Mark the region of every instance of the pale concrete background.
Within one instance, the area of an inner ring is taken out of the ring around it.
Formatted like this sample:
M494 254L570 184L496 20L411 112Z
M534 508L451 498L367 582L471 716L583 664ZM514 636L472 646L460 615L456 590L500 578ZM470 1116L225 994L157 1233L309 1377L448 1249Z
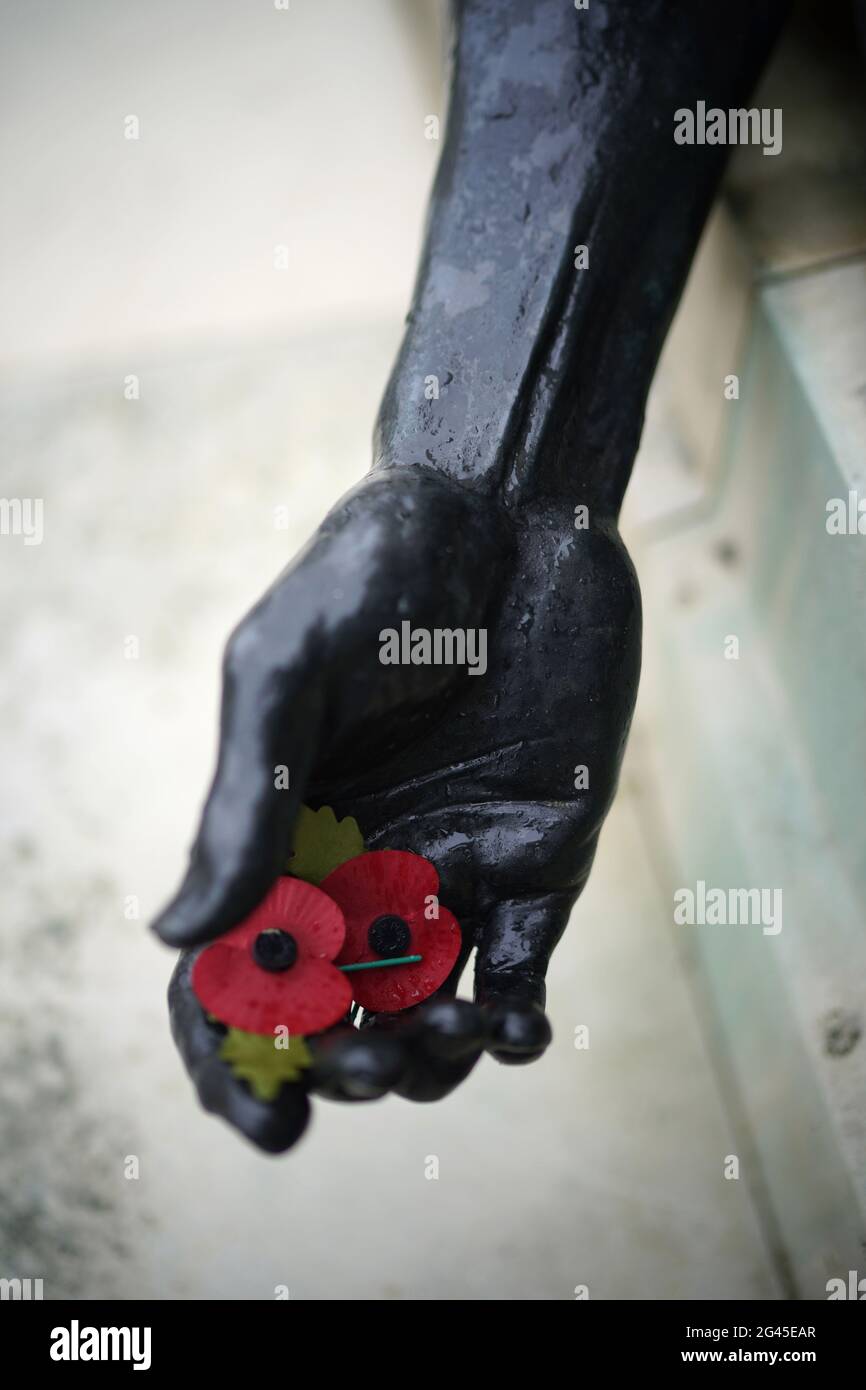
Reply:
M144 928L177 880L213 759L220 650L227 631L368 461L370 427L401 328L437 146L423 138L423 116L439 110L438 17L425 5L294 0L287 14L270 4L107 0L72 7L8 0L0 6L5 29L2 176L9 198L0 281L3 495L45 498L45 542L0 541L3 668L0 677L4 820L0 1080L0 1274L44 1278L46 1297L269 1298L281 1283L297 1298L568 1299L585 1283L592 1298L777 1298L780 1288L746 1180L724 1180L725 1155L749 1156L721 1095L688 977L670 935L670 900L642 832L643 749L653 730L638 717L621 792L605 831L592 880L552 966L550 1005L556 1041L538 1066L511 1071L486 1059L459 1093L431 1108L392 1099L366 1108L317 1105L312 1129L294 1154L269 1160L200 1110L169 1038L163 996L173 957ZM290 244L289 271L272 269L273 245ZM141 115L141 141L123 140L123 118ZM652 426L646 449L665 453L664 422ZM124 400L124 376L140 375L141 400ZM273 528L277 505L289 505L290 531ZM577 1025L590 1026L590 1050L574 1049ZM140 1180L124 1180L124 1159L139 1156ZM139 897L140 920L124 919L127 895ZM124 660L124 638L139 638L139 660ZM425 1180L425 1158L436 1154L441 1178Z

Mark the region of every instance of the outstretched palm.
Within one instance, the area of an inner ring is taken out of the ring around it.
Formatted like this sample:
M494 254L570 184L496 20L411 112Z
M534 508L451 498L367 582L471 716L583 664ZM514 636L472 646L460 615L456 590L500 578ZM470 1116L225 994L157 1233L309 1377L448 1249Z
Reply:
M431 471L396 469L370 477L334 509L312 542L238 628L227 650L219 762L185 882L156 927L166 941L187 947L210 939L239 922L263 896L285 861L292 823L302 799L357 818L368 845L414 850L433 861L441 875L441 898L461 922L465 951L438 998L404 1015L367 1017L363 1029L336 1028L317 1041L312 1086L340 1098L370 1098L392 1087L418 1100L441 1096L467 1073L485 1046L503 1061L527 1061L543 1052L551 1034L543 1012L545 967L590 869L599 829L612 796L637 682L641 628L635 576L613 526L599 520L576 531L569 499L526 501L516 513ZM204 1100L266 1148L284 1148L303 1126L306 1101L289 1086L275 1106L255 1101L216 1056L219 1041L190 992L185 962L171 988L174 1032ZM465 665L382 665L380 633L407 620L415 630L486 630L487 670L471 676ZM475 1003L451 1000L461 965L476 947ZM288 767L290 790L275 789L275 768Z

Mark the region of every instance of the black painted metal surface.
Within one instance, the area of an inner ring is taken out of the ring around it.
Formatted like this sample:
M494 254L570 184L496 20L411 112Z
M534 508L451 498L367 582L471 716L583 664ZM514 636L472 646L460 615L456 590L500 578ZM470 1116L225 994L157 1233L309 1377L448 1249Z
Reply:
M233 634L225 657L220 756L186 879L155 927L169 944L192 947L232 927L257 904L284 863L290 829L301 800L356 816L370 846L417 850L440 869L442 901L461 921L466 953L476 946L475 1002L453 1000L454 978L435 1000L405 1015L368 1019L362 1031L340 1027L316 1042L312 1088L332 1097L364 1100L393 1089L416 1099L436 1099L465 1077L485 1047L504 1062L522 1062L540 1055L551 1037L544 1010L546 966L587 877L615 786L638 685L641 607L635 574L617 532L617 516L635 455L652 373L729 150L674 143L674 110L701 102L725 108L746 104L788 5L748 0L723 5L595 0L583 11L564 0L465 0L457 6L451 107L416 290L404 341L381 408L371 474L334 507L310 542ZM173 1032L203 1101L268 1150L288 1148L307 1124L308 1104L301 1086L285 1086L275 1105L257 1102L216 1056L221 1036L190 994L185 954L169 992ZM485 629L487 671L472 676L464 665L382 665L379 633L409 620L414 629ZM290 768L291 790L274 790L276 766Z

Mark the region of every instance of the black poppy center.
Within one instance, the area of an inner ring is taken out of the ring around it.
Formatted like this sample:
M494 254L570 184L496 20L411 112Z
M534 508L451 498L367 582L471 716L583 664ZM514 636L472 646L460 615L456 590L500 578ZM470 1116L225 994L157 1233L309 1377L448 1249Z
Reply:
M410 944L411 936L409 925L400 917L392 915L383 915L376 919L371 925L368 931L368 945L375 954L385 958L397 957L406 954Z
M268 929L258 934L254 941L252 950L253 958L260 967L271 972L282 972L291 968L297 960L298 950L295 938L289 933L279 929Z

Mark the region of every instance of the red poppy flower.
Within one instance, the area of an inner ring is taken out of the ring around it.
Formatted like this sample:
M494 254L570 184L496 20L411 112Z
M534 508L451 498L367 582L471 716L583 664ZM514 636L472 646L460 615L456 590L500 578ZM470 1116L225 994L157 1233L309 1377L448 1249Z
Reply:
M366 852L342 864L322 881L320 887L341 907L346 923L345 944L337 959L340 966L416 954L423 958L418 962L356 972L351 976L354 999L370 1012L392 1012L406 1008L430 996L448 977L459 955L461 940L460 926L449 910L438 906L438 917L427 917L431 898L438 894L439 876L433 865L423 857L406 851L385 850Z
M345 1014L352 1000L351 979L331 964L343 945L346 927L338 904L318 888L301 880L282 877L248 918L203 951L193 965L192 986L200 1002L222 1022L247 1032L267 1034L284 1025L291 1035L306 1035L324 1030Z

